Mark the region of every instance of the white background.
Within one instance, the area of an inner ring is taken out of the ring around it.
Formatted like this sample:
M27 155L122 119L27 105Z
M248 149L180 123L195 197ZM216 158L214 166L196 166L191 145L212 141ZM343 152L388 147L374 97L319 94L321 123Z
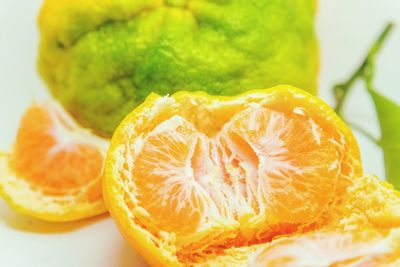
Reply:
M82 266L109 267L146 266L144 262L120 236L111 219L106 216L79 223L63 224L51 224L42 222L16 214L5 205L4 201L0 200L0 266L5 267L27 266L32 267L59 266L78 267ZM331 104L333 99L330 91L334 82L345 80L360 63L372 42L388 21L394 21L398 26L394 31L380 55L377 62L376 85L379 90L400 102L400 0L321 0L319 6L317 28L320 39L321 60L320 87L320 96ZM36 14L41 4L41 0L0 0L0 150L8 150L13 142L20 116L33 99L44 99L49 96L36 71L36 62L38 38L36 23ZM360 83L352 93L346 111L352 121L358 122L378 137L379 133L373 106ZM361 147L364 166L367 173L374 173L384 178L383 160L381 151L361 135L356 133Z

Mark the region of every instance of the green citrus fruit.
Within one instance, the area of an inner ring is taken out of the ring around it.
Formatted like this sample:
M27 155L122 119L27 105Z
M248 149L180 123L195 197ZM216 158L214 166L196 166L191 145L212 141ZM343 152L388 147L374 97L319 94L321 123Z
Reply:
M318 65L318 52L314 28L316 0L113 0L46 0L40 12L39 23L41 36L39 62L39 68L53 95L84 125L106 135L110 135L123 117L144 100L149 93L168 94L180 90L194 91L203 90L210 94L232 95L253 88L263 88L283 83L295 85L315 94Z

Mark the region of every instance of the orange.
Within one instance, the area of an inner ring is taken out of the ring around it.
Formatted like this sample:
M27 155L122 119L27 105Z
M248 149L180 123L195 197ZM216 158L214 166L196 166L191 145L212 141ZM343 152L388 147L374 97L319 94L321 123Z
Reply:
M268 246L258 252L254 258L250 260L249 266L260 267L303 267L322 266L333 267L337 266L346 267L352 267L356 266L363 267L386 266L399 266L394 265L399 258L400 252L400 229L395 229L384 235L370 229L345 233L337 232L315 232L301 236L297 236L275 240Z
M253 245L227 248L221 252L207 255L206 260L194 266L265 266L318 267L350 266L365 267L395 267L400 266L400 210L400 192L394 190L393 186L373 176L354 177L346 189L336 195L337 202L330 208L329 220L313 229L305 229L304 233L289 233L284 236L275 236L272 241Z
M235 247L250 251L259 244L267 243L280 236L304 232L324 226L332 216L333 206L344 201L340 197L352 183L353 178L362 175L358 146L350 130L327 105L317 98L291 86L279 86L264 90L256 90L234 97L211 96L203 93L180 92L170 96L150 95L145 102L125 118L114 134L106 162L106 174L104 184L104 193L110 212L124 236L153 266L172 266L209 265L209 259L228 254L228 250Z
M82 128L57 104L53 102L48 102L41 104L33 104L25 113L21 121L14 147L12 153L2 153L0 160L0 191L11 206L22 213L48 221L70 221L85 218L105 212L106 210L102 197L101 180L103 173L105 156L108 146L108 140L97 137L88 131Z

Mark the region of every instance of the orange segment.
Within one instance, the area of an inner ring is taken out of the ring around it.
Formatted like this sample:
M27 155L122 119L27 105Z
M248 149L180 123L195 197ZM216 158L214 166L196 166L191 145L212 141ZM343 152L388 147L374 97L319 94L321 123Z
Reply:
M313 233L305 235L279 239L273 242L268 246L260 251L256 257L249 263L250 266L259 267L300 267L321 266L334 267L338 266L345 267L352 267L356 266L361 267L386 266L397 259L400 247L398 244L400 241L400 229L395 229L386 236L372 230L362 230L355 232L339 233L341 232L329 232Z
M4 159L8 165L3 171L0 183L4 196L17 210L40 219L58 221L74 220L87 217L104 212L105 208L102 199L101 179L104 165L104 156L108 145L107 141L97 137L83 129L73 121L71 117L56 104L51 102L42 104L35 104L28 109L22 118L14 147L13 152ZM24 196L20 193L30 191ZM59 210L55 210L57 206Z
M310 118L293 113L283 113L259 106L260 107L251 107L235 115L230 122L225 125L219 137L219 141L225 148L222 156L224 165L232 177L237 176L236 173L243 173L239 177L244 176L242 183L250 183L252 190L245 193L248 195L253 194L252 199L258 199L258 206L263 208L275 220L287 222L309 222L325 209L332 197L335 190L336 181L340 170L339 165L343 148L329 133L325 131Z
M14 149L13 158L14 168L20 177L30 182L50 194L60 194L73 193L90 182L100 178L103 170L104 152L93 143L80 137L74 133L74 127L69 118L54 106L49 105L43 106L36 105L29 108L22 119Z
M329 107L316 98L289 86L280 86L267 90L257 90L235 97L210 96L202 93L183 92L163 97L153 94L140 106L127 116L115 132L107 158L106 176L104 182L105 197L112 215L124 235L137 250L154 266L189 266L197 264L207 266L208 257L222 254L232 247L246 249L269 241L282 235L289 235L316 229L324 225L332 215L332 207L341 201L341 197L354 177L362 174L357 144L351 132Z
M135 184L137 188L137 197L139 204L149 212L154 221L158 222L161 229L169 231L177 231L181 232L194 231L199 224L205 211L207 199L206 193L196 180L201 167L193 168L192 161L194 157L196 145L200 140L202 136L187 122L179 117L174 117L158 125L143 141L143 146L134 163L135 167L133 175Z

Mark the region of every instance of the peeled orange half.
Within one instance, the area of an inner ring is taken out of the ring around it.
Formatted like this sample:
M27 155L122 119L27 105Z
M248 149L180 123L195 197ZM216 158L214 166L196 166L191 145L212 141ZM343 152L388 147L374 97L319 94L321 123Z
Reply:
M26 112L22 118L12 153L2 153L0 157L0 193L11 206L20 212L37 218L49 221L71 221L89 217L100 214L106 211L102 196L101 180L103 175L105 156L108 146L108 141L98 137L86 130L81 128L59 105L53 102L49 102L41 104L34 104Z
M105 199L111 213L123 235L153 266L246 266L257 253L261 263L269 259L261 251L283 237L300 236L309 232L327 231L320 242L332 238L330 232L345 233L351 229L363 228L375 230L384 238L389 234L388 230L400 222L399 216L389 211L399 203L395 191L377 182L378 191L374 193L368 191L368 178L362 176L358 146L350 130L327 105L317 98L290 86L280 86L265 90L256 90L234 97L209 96L203 93L180 92L170 96L150 95L145 102L124 119L114 134L107 158L104 186ZM367 198L378 205L387 199L391 199L390 205L384 211L369 214L364 210L355 210L363 201ZM373 221L380 217L385 227L379 228ZM301 244L302 240L294 240L293 244ZM275 249L269 249L278 253L280 245ZM362 192L356 197L353 191Z

